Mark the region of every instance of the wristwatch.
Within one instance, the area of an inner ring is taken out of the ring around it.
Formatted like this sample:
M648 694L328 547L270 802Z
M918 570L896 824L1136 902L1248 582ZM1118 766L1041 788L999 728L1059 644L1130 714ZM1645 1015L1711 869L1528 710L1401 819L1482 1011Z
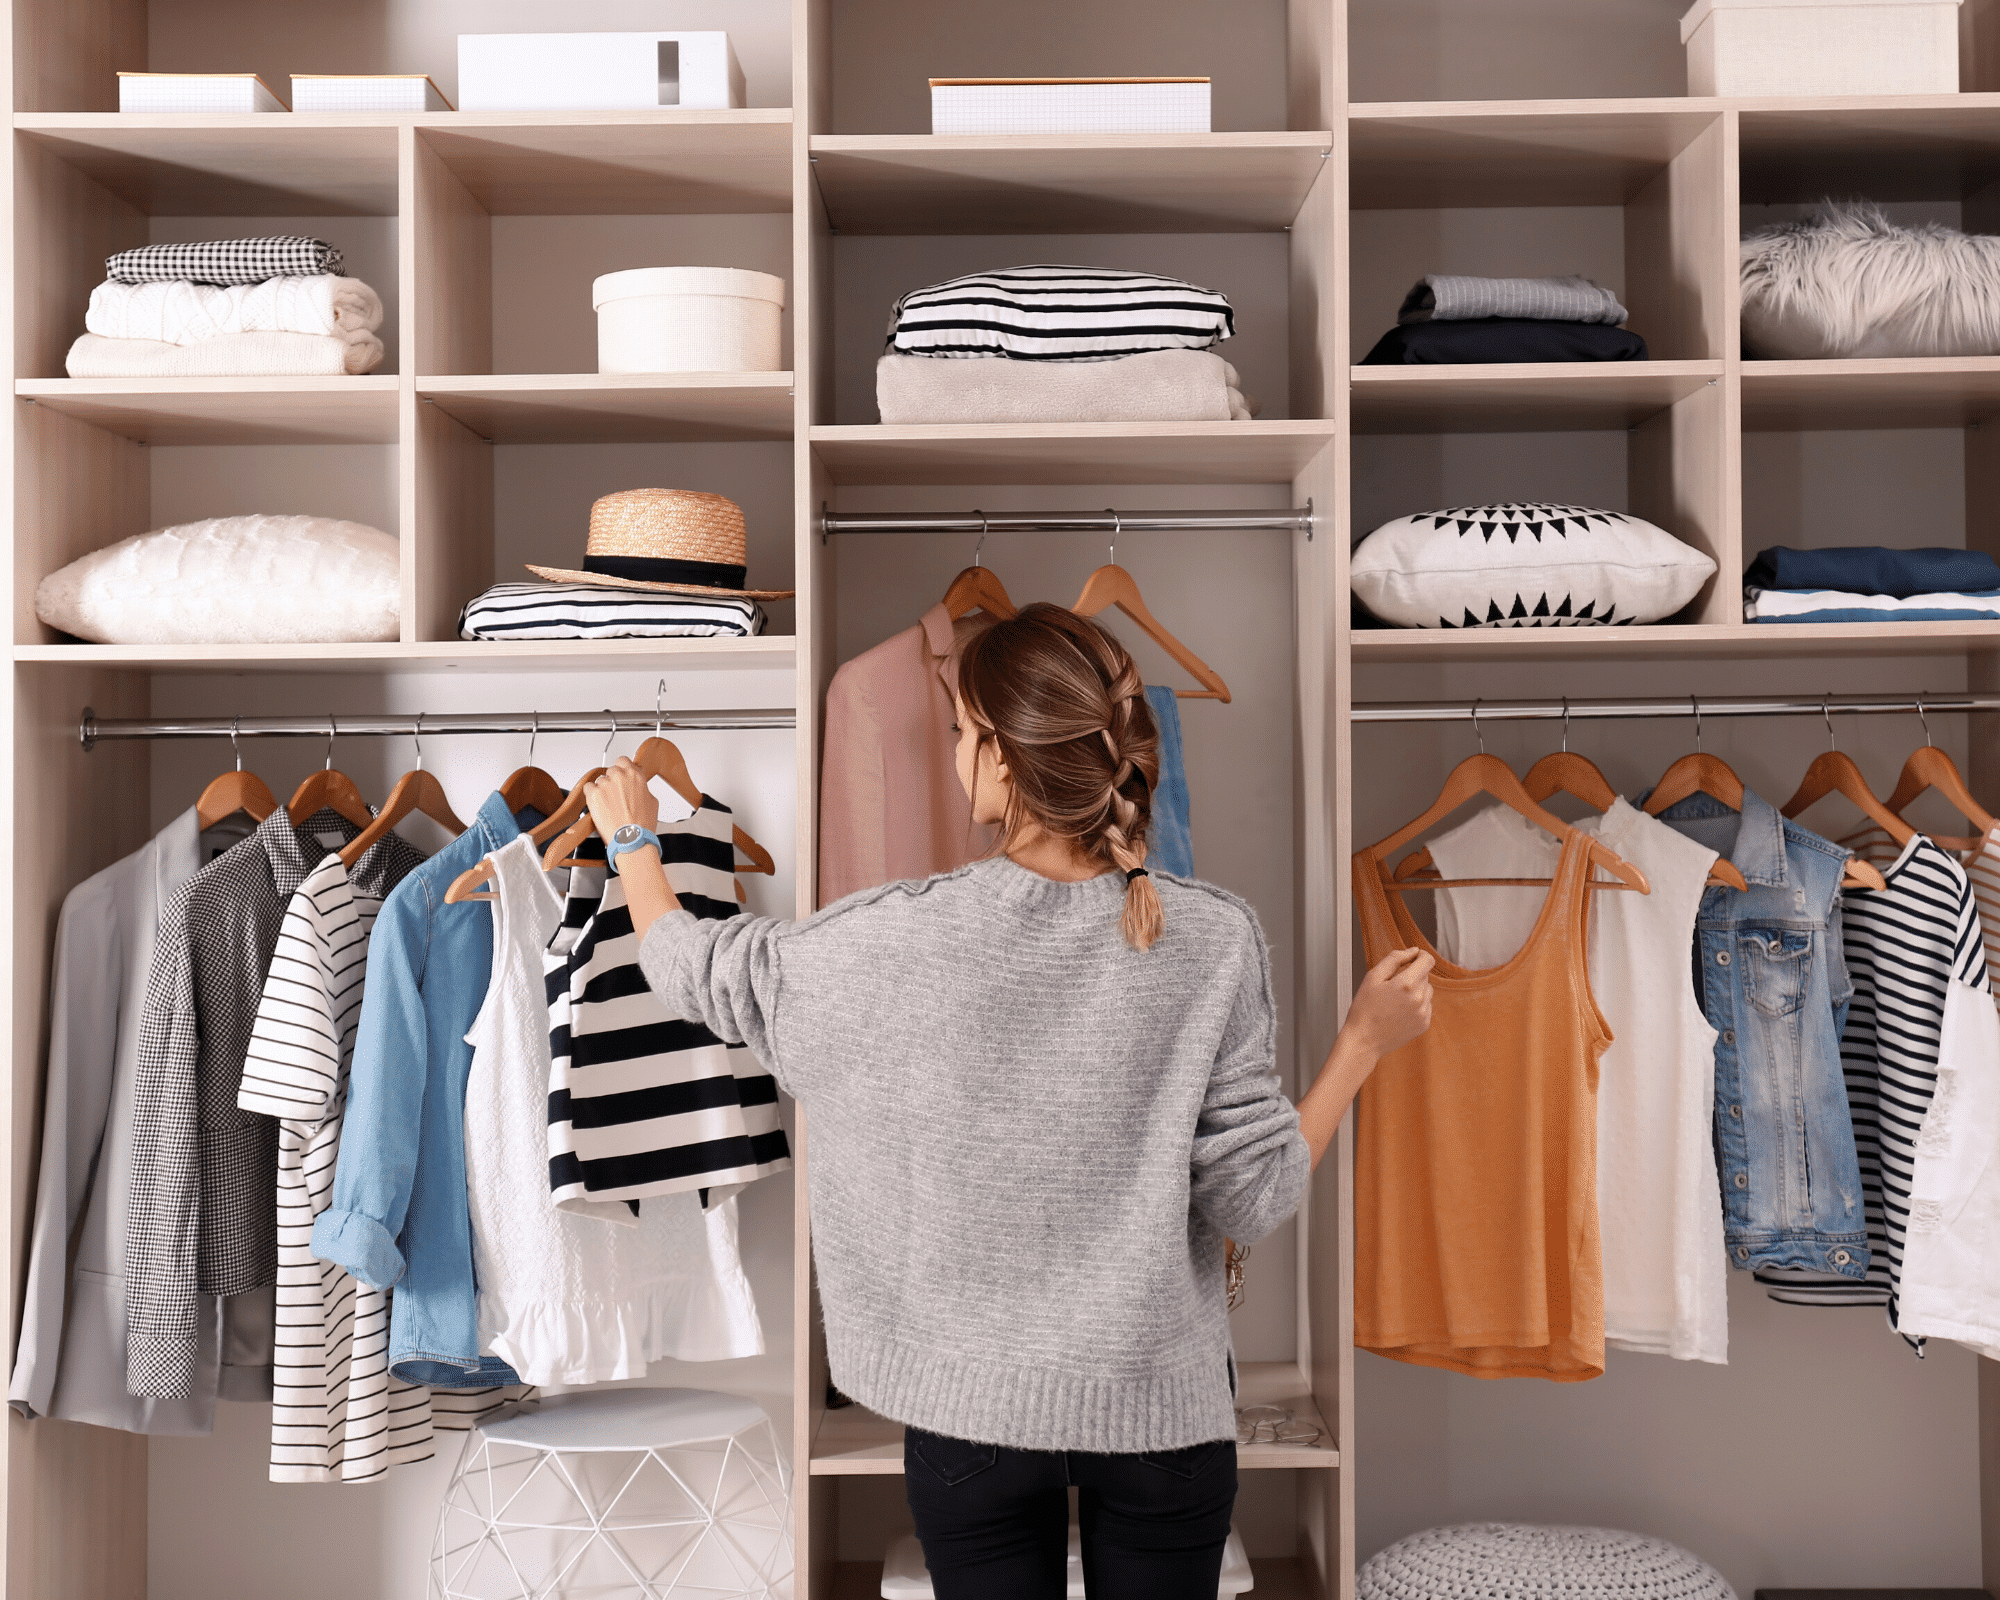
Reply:
M621 857L627 853L650 845L657 851L660 846L660 840L654 832L635 823L627 823L614 831L608 852L608 859L614 870L622 870L619 865Z

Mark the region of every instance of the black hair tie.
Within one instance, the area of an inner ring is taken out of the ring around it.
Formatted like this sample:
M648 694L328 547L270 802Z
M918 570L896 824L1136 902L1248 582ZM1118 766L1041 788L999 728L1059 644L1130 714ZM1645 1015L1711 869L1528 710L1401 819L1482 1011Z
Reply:
M1127 870L1125 875L1128 885L1134 880L1140 877L1145 877L1150 875L1144 867Z

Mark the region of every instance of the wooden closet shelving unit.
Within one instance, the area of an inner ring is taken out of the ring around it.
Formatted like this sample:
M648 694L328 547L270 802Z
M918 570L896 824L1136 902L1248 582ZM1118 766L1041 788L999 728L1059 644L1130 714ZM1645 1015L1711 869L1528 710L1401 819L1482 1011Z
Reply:
M1381 663L1544 662L1552 686L1571 663L1929 654L1963 657L1973 687L2000 686L2000 623L1754 628L1741 620L1743 431L1922 425L1964 428L1968 544L2000 547L2000 360L1743 364L1737 350L1736 236L1741 199L1813 200L1824 188L1959 198L2000 232L2000 94L1841 102L1644 99L1350 103L1342 0L1287 0L1282 128L1203 135L981 138L846 132L835 125L836 4L792 0L792 108L716 112L124 117L114 112L117 69L148 66L142 0L13 0L12 339L16 422L5 444L13 474L10 940L13 1025L8 1252L17 1313L39 1135L49 932L67 890L147 837L145 745L78 750L77 713L143 714L159 673L280 674L288 681L446 666L505 685L519 674L791 668L798 715L797 911L813 910L820 703L834 668L840 577L818 518L851 487L997 485L1118 485L1262 486L1319 512L1316 536L1292 545L1294 926L1279 930L1297 985L1296 1070L1309 1074L1332 1040L1354 958L1347 885L1352 674ZM1269 421L1214 424L880 427L836 417L833 309L837 236L1120 233L1288 235L1288 400ZM1548 631L1352 632L1349 621L1350 467L1377 436L1626 430L1628 506L1714 556L1719 575L1674 625ZM454 638L458 606L493 579L494 448L506 444L775 441L793 446L795 633L737 641L474 645ZM143 444L394 444L403 560L403 638L383 645L146 648L65 643L34 619L35 583L75 557L153 525ZM346 379L68 380L62 362L106 253L147 240L152 217L396 218L399 337L382 374ZM734 213L790 214L792 372L662 377L494 373L492 217ZM1395 306L1358 297L1364 269L1409 277L1437 263L1362 246L1356 231L1376 213L1587 205L1622 210L1627 302L1656 359L1641 367L1351 368ZM1318 1178L1299 1232L1295 1356L1244 1368L1244 1399L1281 1401L1327 1428L1317 1447L1244 1449L1244 1497L1290 1496L1297 1555L1258 1563L1257 1596L1350 1596L1354 1556L1351 1295L1345 1138ZM145 1592L146 1441L97 1429L9 1418L7 1594L27 1600L100 1600ZM794 1303L763 1309L795 1330L793 1451L800 1600L872 1593L871 1565L839 1559L842 1483L901 1471L898 1429L860 1410L831 1411L808 1252L807 1132L799 1166ZM2000 1389L1986 1372L1988 1586L2000 1580ZM1978 742L1974 785L2000 786L2000 751Z

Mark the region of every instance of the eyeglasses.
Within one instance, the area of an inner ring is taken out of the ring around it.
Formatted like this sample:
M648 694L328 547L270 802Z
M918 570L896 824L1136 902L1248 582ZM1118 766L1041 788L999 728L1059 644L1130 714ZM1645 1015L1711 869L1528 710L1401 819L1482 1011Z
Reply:
M1298 1421L1292 1409L1271 1405L1254 1405L1236 1409L1238 1445L1270 1444L1304 1446L1316 1444L1323 1436L1323 1429L1315 1424Z

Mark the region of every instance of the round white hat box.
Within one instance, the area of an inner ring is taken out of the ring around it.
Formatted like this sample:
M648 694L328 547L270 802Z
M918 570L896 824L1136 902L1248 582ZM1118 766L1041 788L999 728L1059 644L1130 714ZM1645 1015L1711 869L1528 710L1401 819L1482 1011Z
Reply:
M765 272L725 267L664 267L623 270L599 276L593 283L593 305L598 317L599 373L634 374L710 371L776 371L781 369L781 316L785 300L785 280Z

